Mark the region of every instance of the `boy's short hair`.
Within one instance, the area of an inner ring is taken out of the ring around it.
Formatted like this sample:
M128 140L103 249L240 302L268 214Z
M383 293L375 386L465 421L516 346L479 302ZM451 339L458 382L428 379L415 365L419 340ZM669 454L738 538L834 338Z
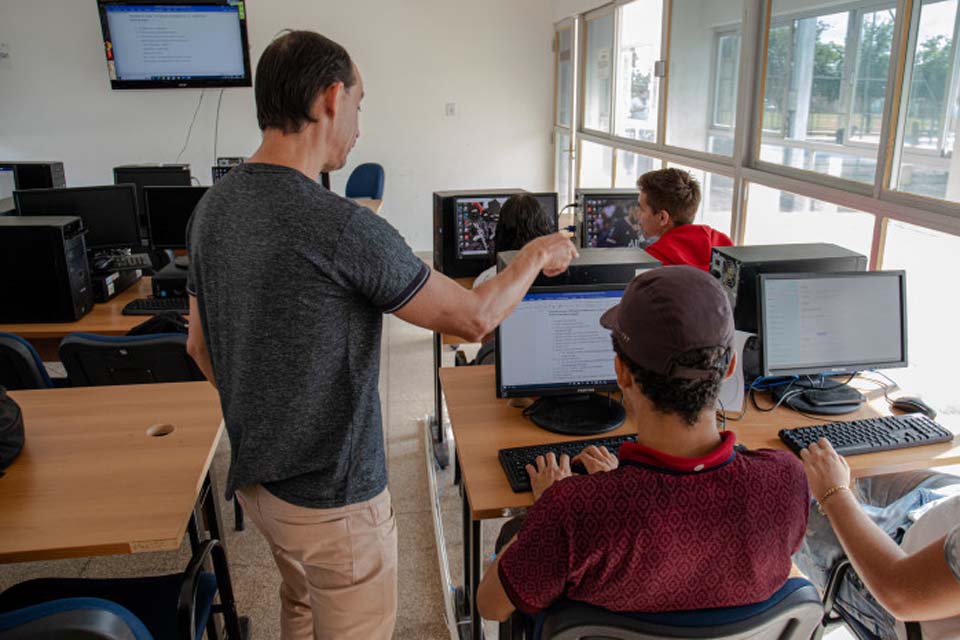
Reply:
M663 210L667 211L675 226L693 223L700 204L701 196L701 189L699 183L686 171L674 168L668 168L645 173L638 178L637 184L641 192L645 194L648 205L656 212Z
M350 56L341 45L315 32L302 30L288 31L271 42L261 56L256 69L254 88L258 123L260 130L278 129L286 133L295 133L300 131L306 123L315 121L311 114L311 108L318 95L337 82L342 82L347 90L358 82Z

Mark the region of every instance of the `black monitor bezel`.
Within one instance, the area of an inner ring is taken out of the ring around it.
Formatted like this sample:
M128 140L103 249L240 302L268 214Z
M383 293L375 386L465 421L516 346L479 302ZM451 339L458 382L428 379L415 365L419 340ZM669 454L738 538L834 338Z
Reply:
M159 80L120 80L110 79L111 89L117 90L136 89L204 88L252 87L252 79L245 2L231 2L227 0L98 0L98 11L103 39L105 62L111 62L106 56L106 44L112 41L107 18L107 7L111 5L131 6L142 5L213 5L234 6L241 5L239 18L244 71L244 77L233 79L181 79Z
M580 248L606 248L604 247L592 247L587 244L587 216L585 208L585 201L587 197L600 197L618 199L628 197L632 197L634 202L634 208L638 208L639 190L635 189L578 189L575 194L575 200L578 206L580 213L580 222L578 226L580 233Z
M885 271L858 271L818 273L814 272L796 273L768 273L758 274L757 285L758 338L760 347L760 359L761 375L771 377L782 377L812 375L842 375L870 369L879 369L902 368L908 366L908 334L906 296L906 272L902 270L889 270ZM798 367L771 369L767 357L766 341L768 337L766 329L767 323L764 302L767 282L777 280L888 277L898 276L900 288L900 299L901 355L899 360L844 363L826 363L822 366L808 367Z
M166 249L179 250L187 248L185 232L182 242L176 245L170 244L157 244L154 237L154 230L153 219L150 208L150 194L167 190L198 190L202 191L201 199L209 189L209 186L185 185L156 185L143 187L143 195L145 214L149 244L152 248L159 249Z
M575 385L554 385L537 388L533 390L525 389L521 392L504 391L502 385L501 328L499 325L495 331L496 339L496 362L495 367L496 383L496 396L500 398L556 396L586 394L601 392L614 392L620 389L615 379L611 383L595 385L588 387L579 387ZM625 291L627 284L595 284L593 285L539 286L530 288L525 295L541 293L551 293L560 294L570 292L585 292L618 290Z

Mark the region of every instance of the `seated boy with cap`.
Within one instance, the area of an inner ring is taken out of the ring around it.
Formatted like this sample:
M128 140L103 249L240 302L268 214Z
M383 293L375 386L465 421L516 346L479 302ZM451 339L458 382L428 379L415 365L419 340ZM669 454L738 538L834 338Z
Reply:
M629 284L619 304L601 316L601 324L612 332L617 380L622 391L628 426L637 432L637 444L623 444L618 458L602 448L589 447L573 459L582 463L589 474L572 476L568 456L539 458L536 468L528 465L535 501L521 525L483 577L476 598L482 617L504 621L516 610L532 616L562 597L615 611L656 612L737 606L764 601L784 584L791 570L791 555L799 549L807 523L809 495L801 462L788 451L734 449L735 434L717 429L715 404L721 381L733 372L733 320L728 298L714 277L690 266L675 266L646 271Z
M713 246L732 246L733 242L727 235L706 225L693 224L701 199L700 185L687 171L672 168L644 173L637 181L640 192L636 216L645 238L653 242L646 247L646 251L666 265L691 265L709 271Z

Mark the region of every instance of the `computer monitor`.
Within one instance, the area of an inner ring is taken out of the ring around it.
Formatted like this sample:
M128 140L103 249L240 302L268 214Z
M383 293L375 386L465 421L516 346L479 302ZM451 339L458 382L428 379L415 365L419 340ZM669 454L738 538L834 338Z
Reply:
M134 185L110 185L92 187L18 190L13 193L18 215L24 216L75 215L81 218L87 231L86 244L88 250L136 248L141 247L138 219L136 192Z
M905 367L907 363L905 272L901 271L858 272L797 274L760 274L759 279L761 362L763 375L782 376L850 373L869 369Z
M251 78L244 2L233 0L182 0L162 2L152 2L141 0L99 0L98 5L108 72L112 89L130 89L251 86Z
M144 194L150 241L150 245L157 249L186 249L186 230L188 222L197 204L207 191L209 187L153 186L144 188Z
M501 324L497 331L496 388L498 398L541 396L541 401L556 397L527 413L537 425L565 433L597 433L614 428L623 422L623 408L610 399L596 396L597 392L618 390L614 365L614 354L610 331L599 325L602 314L621 300L625 284L532 288L515 309Z
M579 190L577 196L582 214L581 247L586 248L631 247L640 247L643 239L635 213L638 205L638 192L634 190Z
M556 192L545 192L541 193L532 193L531 195L536 199L543 209L549 220L553 221L554 226L557 226L558 222L559 209L558 202L558 196Z
M15 172L13 165L0 165L0 200L12 198L14 190L16 189Z
M510 196L471 196L455 199L454 206L456 219L457 259L480 259L488 261L493 254L495 233L501 207Z

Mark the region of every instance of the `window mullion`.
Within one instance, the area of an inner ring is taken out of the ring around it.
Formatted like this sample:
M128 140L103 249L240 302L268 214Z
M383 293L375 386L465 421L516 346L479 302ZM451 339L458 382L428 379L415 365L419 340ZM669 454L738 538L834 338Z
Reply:
M874 197L880 198L884 191L892 187L892 174L895 168L899 166L902 152L902 144L908 108L904 108L904 98L909 96L909 89L912 79L913 64L911 54L917 38L921 5L921 0L898 0L897 9L897 20L891 50L891 63L889 67L884 115L878 152L880 161L878 161L874 187Z

